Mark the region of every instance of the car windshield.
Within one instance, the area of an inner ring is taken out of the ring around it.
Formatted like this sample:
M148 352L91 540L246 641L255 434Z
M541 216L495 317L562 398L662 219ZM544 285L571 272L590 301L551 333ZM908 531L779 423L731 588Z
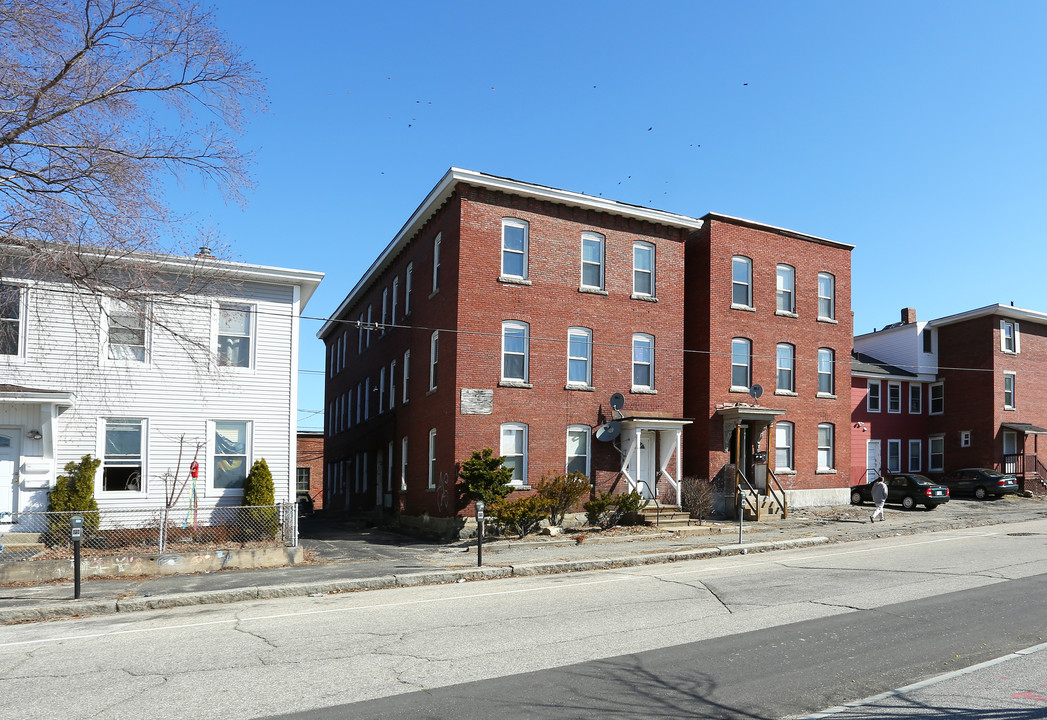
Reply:
M981 473L988 478L999 478L1006 477L1001 473L994 470L982 470Z
M918 485L934 485L931 480L925 476L921 475L912 475L908 476Z

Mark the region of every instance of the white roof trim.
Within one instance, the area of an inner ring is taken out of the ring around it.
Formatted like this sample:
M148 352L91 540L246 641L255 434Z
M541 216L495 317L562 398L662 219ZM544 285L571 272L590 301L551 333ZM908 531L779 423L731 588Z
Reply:
M936 319L928 322L929 326L938 327L957 323L986 316L997 315L1013 319L1047 324L1047 313L1020 308L1009 305L995 304L972 310Z

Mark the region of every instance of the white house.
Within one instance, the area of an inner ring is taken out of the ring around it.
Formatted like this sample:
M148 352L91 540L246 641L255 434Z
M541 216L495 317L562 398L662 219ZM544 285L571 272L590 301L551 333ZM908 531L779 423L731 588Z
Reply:
M102 298L63 279L49 279L31 271L22 250L0 246L0 522L17 524L20 514L47 509L47 493L66 464L88 454L102 460L95 479L95 497L101 509L160 508L177 498L184 507L194 494L199 507L239 504L245 474L254 461L264 457L273 473L277 502L295 499L297 379L300 313L324 276L320 273L221 261L204 251L194 257L135 255L109 266L107 280L120 288L134 285L135 279L148 274L154 281L130 300ZM198 460L198 478L191 479L190 463Z

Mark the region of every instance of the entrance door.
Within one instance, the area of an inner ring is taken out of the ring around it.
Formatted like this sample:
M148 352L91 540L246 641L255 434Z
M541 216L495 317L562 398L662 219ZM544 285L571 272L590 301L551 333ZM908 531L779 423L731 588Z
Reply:
M730 449L730 460L737 468L739 473L745 477L750 484L754 484L754 478L752 458L752 448L750 444L749 424L743 423L737 426L732 437Z
M639 446L637 452L636 481L638 490L644 498L650 499L654 497L655 485L656 433L652 431L641 431L639 435Z
M1006 430L1003 433L1003 472L1009 474L1015 474L1018 470L1018 447L1017 432Z
M11 522L12 518L6 514L18 511L15 506L16 498L16 493L14 485L15 473L19 463L19 449L18 445L19 431L12 429L0 429L0 522Z
M867 440L866 482L874 482L881 474L881 440Z

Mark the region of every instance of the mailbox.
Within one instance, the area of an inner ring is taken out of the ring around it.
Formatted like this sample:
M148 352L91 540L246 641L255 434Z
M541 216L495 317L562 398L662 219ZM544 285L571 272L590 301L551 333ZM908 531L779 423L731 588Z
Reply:
M72 515L70 518L71 539L75 542L79 542L82 540L83 526L83 515Z

